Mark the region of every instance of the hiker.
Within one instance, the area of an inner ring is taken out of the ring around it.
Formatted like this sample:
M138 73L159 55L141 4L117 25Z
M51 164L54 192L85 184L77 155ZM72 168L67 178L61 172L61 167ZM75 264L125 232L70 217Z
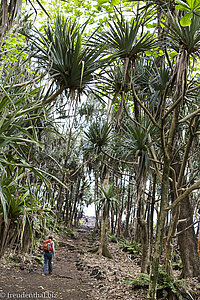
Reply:
M52 236L49 236L48 240L45 240L43 244L44 263L43 268L43 275L47 275L47 261L48 263L48 270L50 275L52 274L53 268L52 262L53 256L54 254L55 256L55 244L53 240Z

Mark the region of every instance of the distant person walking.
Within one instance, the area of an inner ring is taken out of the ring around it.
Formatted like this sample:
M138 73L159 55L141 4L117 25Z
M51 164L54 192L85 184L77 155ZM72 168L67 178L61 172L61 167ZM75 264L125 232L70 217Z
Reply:
M45 240L43 244L44 263L43 266L43 275L47 275L47 263L48 265L48 271L51 276L53 269L52 259L53 261L53 254L55 257L55 244L53 240L52 236L49 236L48 240Z

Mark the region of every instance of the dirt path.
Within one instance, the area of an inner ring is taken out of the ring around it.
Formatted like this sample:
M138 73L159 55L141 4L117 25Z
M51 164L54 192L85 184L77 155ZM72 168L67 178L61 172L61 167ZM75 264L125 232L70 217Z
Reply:
M76 239L66 238L61 241L62 246L56 249L56 255L53 262L53 275L42 276L42 266L37 267L32 267L16 266L12 264L0 263L0 299L53 299L62 300L60 299L69 300L84 300L93 299L91 295L90 296L91 287L89 283L90 279L88 274L77 270L76 264L77 266L79 264L81 252L81 233L77 235ZM86 230L88 230L87 226Z
M75 238L64 237L57 237L56 250L56 256L53 262L53 275L42 276L42 266L32 262L27 259L22 263L20 256L19 258L18 265L8 262L8 260L0 260L0 299L46 299L69 300L146 300L147 289L143 288L138 288L126 282L134 278L140 274L140 261L138 256L132 256L122 251L118 243L110 242L109 247L113 259L104 258L87 251L95 246L96 240L92 237L91 232L94 225L91 218L85 225L79 227L76 231ZM200 294L196 287L199 285L198 277L190 280L191 294L195 291L194 298L182 298L185 299L192 299L196 300L200 299Z

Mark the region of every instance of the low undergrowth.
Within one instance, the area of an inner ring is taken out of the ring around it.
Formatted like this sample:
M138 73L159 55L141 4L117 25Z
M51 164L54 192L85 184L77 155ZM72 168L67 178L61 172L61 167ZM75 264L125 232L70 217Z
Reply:
M157 299L175 299L179 300L188 299L197 299L198 295L191 295L188 290L188 288L185 281L183 280L175 279L171 276L168 275L165 271L163 267L159 267L159 273L157 291ZM150 275L148 274L140 273L139 276L134 276L134 274L130 274L131 278L127 280L123 282L126 283L132 286L132 289L148 289L150 281Z

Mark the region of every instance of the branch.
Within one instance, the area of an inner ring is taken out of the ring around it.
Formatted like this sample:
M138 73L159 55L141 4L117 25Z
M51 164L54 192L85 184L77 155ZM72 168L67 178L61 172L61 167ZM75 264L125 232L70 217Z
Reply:
M65 86L62 86L58 91L53 94L48 98L44 101L44 104L48 104L53 101L56 97L62 93L66 88ZM43 102L42 103L43 105Z
M101 149L101 152L110 158L118 162L119 162L132 165L137 165L140 163L138 162L130 162L126 161L116 158L105 152Z
M181 186L182 178L184 174L186 166L186 165L188 158L192 145L194 137L194 133L193 135L192 130L190 130L189 139L188 137L187 145L186 145L183 157L180 169L178 177L178 187L180 187ZM193 126L193 128L197 126L197 118L195 118Z
M118 169L119 170L114 170L112 166L111 166L106 163L104 162L106 161L104 161L100 159L100 160L103 164L109 168L110 172L111 172L112 169L112 173L115 177L120 178L122 177L116 174L117 173L121 174L119 175L124 175L125 177L127 176L131 176L131 174L126 173L122 172ZM123 179L128 182L129 182L129 180L125 178ZM133 185L135 184L133 183L129 183Z
M178 232L173 236L171 237L174 238L175 238L179 235L186 231L192 227L196 224L200 222L198 221L193 222L191 225L190 225L184 229Z
M129 118L137 125L143 129L145 130L147 129L143 126L133 118L131 116L129 113L127 108L126 105L124 98L124 91L122 94L122 99L123 105L125 112L128 117Z
M149 160L158 164L164 165L164 163L160 161L150 158L149 159Z
M136 93L133 82L132 85L132 89L134 96L136 100L146 113L149 117L155 126L160 129L161 128L160 126L156 121L150 112L143 104L140 100Z
M165 209L167 210L167 211L173 208L180 202L185 199L185 197L191 193L192 191L200 188L200 178L198 181L191 186L181 195L174 201L172 205Z
M14 88L18 87L22 87L30 84L35 82L43 77L44 77L45 74L41 74L43 75L40 75L37 77L29 81L23 82L24 83L20 83L13 85L5 86L4 89Z
M172 106L165 114L163 117L163 120L169 115L180 102L184 96L183 93L176 101ZM186 91L185 94L189 93L200 88L200 85L197 86ZM183 120L179 121L180 122Z
M163 120L167 118L166 117L175 109L173 108L177 108L175 107L180 103L184 96L184 94L182 94L171 107L171 108L168 109L168 110L162 118Z
M200 85L197 86L186 91L186 94L190 92L194 91L200 88Z
M163 151L165 157L169 160L169 155L166 145L165 138L164 125L164 121L165 120L161 119L161 143Z
M41 107L45 104L48 104L54 100L57 96L61 94L66 87L61 87L58 91L53 94L48 98L44 101L42 101L31 107L21 111L19 111L17 115L20 115L30 111L30 110L35 109Z
M148 136L148 142L151 144L150 149L151 153L153 157L153 159L149 159L155 162L156 170L156 172L160 181L161 183L162 181L162 176L157 165L158 164L162 163L159 161L158 161L155 149L153 145L152 144L152 140L150 134Z
M180 123L184 122L193 117L200 113L200 108L197 109L197 110L192 113L188 115L184 118L179 121L179 123Z

